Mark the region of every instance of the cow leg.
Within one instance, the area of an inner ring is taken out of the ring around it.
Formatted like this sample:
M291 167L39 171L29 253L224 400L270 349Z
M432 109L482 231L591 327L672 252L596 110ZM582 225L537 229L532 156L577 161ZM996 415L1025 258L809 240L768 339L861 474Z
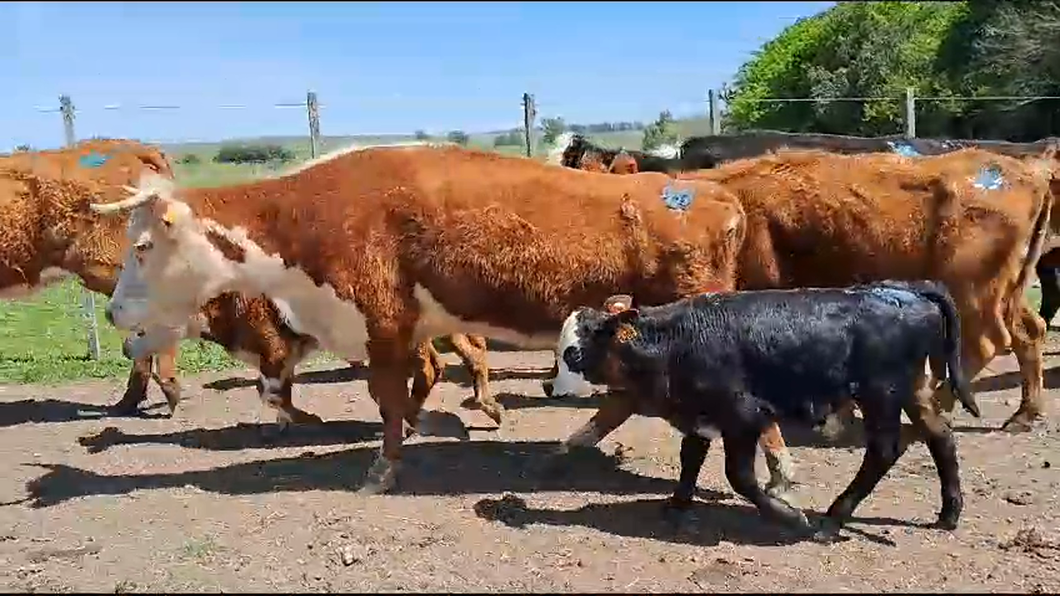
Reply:
M110 414L117 416L130 416L137 413L138 406L146 400L149 381L151 377L152 356L148 356L134 360L127 383L126 389L122 397L117 403L110 407Z
M726 477L733 490L756 506L762 516L805 530L810 530L809 520L802 511L781 500L768 495L758 484L754 470L754 460L757 450L756 446L760 433L754 431L752 427L744 427L723 432Z
M420 415L423 411L423 407L430 393L441 377L444 369L440 356L431 339L418 343L414 355L412 368L413 374L413 381L411 391L411 407L405 416L405 437L409 436L413 433L429 434L429 432L421 427Z
M682 440L680 454L680 461L681 465L679 479L673 495L668 500L664 509L664 515L677 524L682 520L692 504L699 475L708 452L710 445L710 441L692 432L685 435Z
M888 389L878 390L870 399L860 400L867 443L862 464L851 483L836 499L828 509L825 520L816 537L823 541L828 541L834 538L856 508L874 489L897 460L901 452L901 408Z
M1040 263L1036 265L1036 272L1040 282L1041 292L1041 304L1039 314L1044 320L1046 325L1050 325L1058 309L1060 309L1060 276L1057 268L1043 265Z
M794 464L778 424L774 421L760 436L758 441L764 453L770 475L770 480L766 488L767 494L785 501L790 504L792 499L791 492L794 481Z
M1025 298L1020 298L1019 310L1012 333L1013 339L1012 346L1014 354L1018 362L1022 379L1021 388L1021 404L1017 411L1002 425L1001 429L1013 432L1024 432L1032 430L1034 424L1043 418L1045 409L1043 396L1044 380L1044 369L1042 355L1042 345L1047 329L1045 320L1031 309Z
M914 402L903 408L920 435L924 438L934 462L940 479L942 507L935 526L941 529L952 530L956 528L963 508L963 497L960 483L959 466L955 443L950 425L935 410L931 402L931 389L922 389L916 392Z
M369 367L368 388L373 399L379 405L380 415L383 421L383 440L380 452L368 472L366 480L360 492L367 495L384 493L394 487L401 463L402 447L405 435L403 426L410 416L415 419L414 408L408 392L408 363L410 358L411 326L405 329L377 324L370 327L367 346L370 363Z
M263 438L271 440L286 432L290 424L323 423L322 419L318 416L302 410L293 405L293 386L294 370L297 362L291 362L294 358L290 355L286 358L270 358L263 360L259 368L260 376L258 383L259 398L266 408L275 412L275 424L264 423L261 430Z
M175 343L158 352L156 356L158 372L155 378L168 404L171 417L175 412L181 399L181 388L177 378L177 367L176 363L179 347L179 343Z
M635 413L635 407L629 397L621 393L612 393L606 397L600 409L581 427L571 435L558 447L556 455L564 455L570 452L572 447L592 447L597 445L600 441L617 428Z
M487 362L487 352L486 337L476 335L452 334L450 338L454 348L472 377L474 386L474 404L499 425L502 423L504 409L489 392L488 385L489 370Z

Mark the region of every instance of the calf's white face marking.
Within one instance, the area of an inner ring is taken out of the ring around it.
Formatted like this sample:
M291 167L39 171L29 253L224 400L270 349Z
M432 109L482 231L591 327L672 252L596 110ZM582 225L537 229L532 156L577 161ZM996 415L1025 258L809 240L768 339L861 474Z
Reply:
M592 386L585 378L583 374L572 372L569 368L563 357L564 352L571 347L581 348L583 339L579 336L580 316L584 311L580 309L569 315L565 321L561 330L559 339L555 347L555 353L558 371L556 377L551 380L553 397L570 396L588 396L592 391Z
M551 380L553 397L568 396L586 396L592 392L592 386L581 373L572 372L564 360L563 355L567 348L572 347L582 348L584 339L580 335L582 318L593 312L589 309L580 308L571 313L564 322L555 350L558 371L556 377ZM632 296L621 294L609 297L604 304L604 310L610 315L616 314L630 308L632 304Z

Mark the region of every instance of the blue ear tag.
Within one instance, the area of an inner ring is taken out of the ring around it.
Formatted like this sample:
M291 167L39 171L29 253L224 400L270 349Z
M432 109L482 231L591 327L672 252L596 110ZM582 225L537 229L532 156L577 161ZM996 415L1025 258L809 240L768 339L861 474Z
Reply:
M894 152L905 157L918 157L922 155L910 144L905 142L887 141L887 144L891 149Z
M669 209L683 211L687 210L691 203L694 197L694 190L690 188L678 190L668 184L663 190L662 195L662 199L664 203Z
M973 186L985 190L999 190L1004 184L1004 180L999 166L992 164L981 169L973 182Z
M102 166L109 158L108 156L99 154L93 151L79 158L79 166L86 168L97 168Z

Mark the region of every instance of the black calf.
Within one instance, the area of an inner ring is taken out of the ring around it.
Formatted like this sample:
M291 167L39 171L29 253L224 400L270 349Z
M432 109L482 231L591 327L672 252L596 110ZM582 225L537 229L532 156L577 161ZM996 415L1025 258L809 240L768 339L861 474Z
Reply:
M755 478L753 464L758 436L776 418L789 418L817 426L847 398L853 398L863 413L867 442L864 460L853 481L829 508L822 537L832 535L891 468L904 448L900 439L901 414L904 410L923 435L938 470L942 491L942 507L937 526L951 530L957 526L963 503L955 444L949 426L932 408L929 370L947 378L963 406L977 418L980 412L961 370L959 316L947 289L940 283L889 281L847 288L752 291L701 295L662 306L627 310L611 315L589 308L577 310L567 321L573 332L558 350L571 372L595 384L606 384L635 402L640 413L662 417L683 433L680 480L668 506L681 512L690 505L696 481L712 438L724 438L726 477L734 490L754 504L764 516L810 529L805 514L761 490Z

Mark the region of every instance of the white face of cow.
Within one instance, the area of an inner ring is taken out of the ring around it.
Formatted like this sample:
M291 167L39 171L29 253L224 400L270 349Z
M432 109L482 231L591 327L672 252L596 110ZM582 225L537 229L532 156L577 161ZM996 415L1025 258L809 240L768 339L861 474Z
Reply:
M170 197L171 182L161 177L146 175L133 198L118 203L92 206L99 213L114 213L124 209L133 209L126 232L131 246L126 256L115 290L107 307L107 318L117 327L128 330L173 330L185 328L198 314L203 303L226 290L234 280L234 265L206 238L203 224L197 220L187 205Z
M584 396L592 393L592 386L581 373L577 373L570 370L563 356L570 349L580 350L584 348L584 332L590 328L589 319L595 319L629 309L632 305L632 297L628 295L614 295L604 302L604 312L586 308L578 308L568 316L563 325L555 351L558 372L555 378L545 382L546 391L551 397L576 396Z

